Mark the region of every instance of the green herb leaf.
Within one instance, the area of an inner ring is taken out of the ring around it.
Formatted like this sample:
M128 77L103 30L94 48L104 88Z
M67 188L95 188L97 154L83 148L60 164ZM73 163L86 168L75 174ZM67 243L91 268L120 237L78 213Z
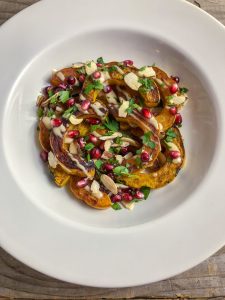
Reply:
M89 162L91 160L90 153L88 153L87 156L87 161Z
M103 166L103 161L99 159L95 161L95 165L97 169L101 169L102 164Z
M91 62L88 62L87 65L90 69L91 66Z
M104 123L104 126L109 129L109 130L113 132L117 132L119 129L119 125L117 121L116 120L108 119L108 121Z
M97 63L101 64L105 64L104 63L103 57L99 57L98 59L97 57Z
M120 145L124 142L122 142L120 137L118 137L115 139L115 143L119 145Z
M60 90L59 95L60 102L64 103L68 102L67 101L70 97L70 92L68 91L61 91Z
M92 81L94 82L88 85L87 86L84 90L85 95L86 94L90 93L91 90L102 90L104 87L102 83L98 80L94 80L96 81Z
M49 117L52 117L53 116L55 112L50 108L47 113L48 118Z
M123 175L128 175L129 173L129 171L126 167L122 166L118 166L113 169L113 173L118 176Z
M182 87L179 89L181 94L185 94L189 91L186 87Z
M144 144L152 149L155 149L156 144L154 143L156 142L151 141L152 132L148 131L150 132L145 133L143 137L142 138Z
M48 96L51 97L55 94L54 93L52 89L49 89L48 92Z
M127 111L128 115L132 113L134 109L139 108L139 105L135 103L135 101L133 98L129 100L129 106L126 111Z
M93 149L95 147L94 144L90 143L89 143L85 145L85 150L89 151Z
M168 131L167 129L166 135L172 137L172 138L176 138L177 135L176 134L172 128L171 127Z
M80 74L86 74L85 67L83 66L78 69L76 69L77 73Z
M91 132L96 131L98 129L105 129L105 127L101 125L91 125L91 129L90 127Z
M111 74L111 72L117 71L117 67L115 66L110 66L108 69L108 70Z
M52 96L50 99L50 103L52 104L56 104L57 102L57 97L56 96Z
M153 84L153 80L152 80L148 78L139 78L138 82L139 81L142 85L142 87L143 87L147 90L149 90L154 89Z
M144 197L145 201L148 197L150 193L151 189L148 187L145 186L141 187L140 191L141 189L141 191L144 195Z
M76 111L77 111L77 107L75 106L73 106L71 107L64 112L62 116L63 116L63 118L69 119L72 114Z
M136 149L136 154L141 154L142 150L143 149L138 149L137 151Z
M37 114L37 115L40 119L42 117L44 112L42 108L40 107L38 107Z
M144 66L140 68L139 71L144 71L146 68L146 66Z
M113 203L111 207L115 210L121 210L122 209L121 205L117 202Z
M135 159L137 165L140 166L142 163L140 156L137 156Z

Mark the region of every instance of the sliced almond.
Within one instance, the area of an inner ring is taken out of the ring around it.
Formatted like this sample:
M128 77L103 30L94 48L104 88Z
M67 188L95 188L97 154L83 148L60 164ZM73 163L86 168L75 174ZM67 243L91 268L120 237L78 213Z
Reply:
M115 155L116 160L120 163L118 164L121 164L123 160L123 156L119 155Z
M130 188L128 186L123 184L117 183L116 184L117 188L122 189Z
M139 145L135 140L128 137L123 137L122 136L121 141L127 142L131 145L135 146L139 146Z
M108 103L117 105L118 103L117 98L118 100L118 98L115 92L112 90L112 91L106 94L106 98Z
M64 139L64 143L67 144L71 144L73 142L73 138L67 137Z
M104 174L102 174L100 180L101 178L101 181L106 188L115 195L116 194L118 193L117 185L115 183L110 177Z
M122 133L118 132L113 133L112 135L108 136L102 136L98 139L103 140L110 140L114 139L118 137L121 137L122 135Z
M103 136L98 133L99 132L93 131L92 133L94 136L100 138L98 137L102 137Z
M152 77L156 76L156 74L153 68L151 67L146 66L143 70L139 70L138 72L138 76L143 77Z
M127 115L127 110L129 106L129 101L123 100L123 101L120 107L119 108L119 109L118 113L119 117L123 117L124 119Z
M42 118L42 121L46 128L50 130L51 129L52 129L51 119L49 117L45 116Z
M97 66L95 62L93 61L88 61L87 63L86 61L85 68L87 75L91 75L92 74L97 70Z
M133 210L135 206L135 203L133 202L128 202L122 201L123 206L128 209L131 210Z
M124 76L124 80L127 85L133 90L138 91L138 90L142 84L139 82L139 78L138 77L135 73L131 72L129 73Z
M69 119L69 120L73 125L77 125L79 124L83 121L82 117L81 119L77 118L73 115L71 115Z
M51 168L52 167L54 169L55 169L58 163L58 161L54 155L52 151L51 150L48 154L48 162Z
M65 78L64 74L60 71L56 73L56 76L62 81L66 80L65 79Z
M109 151L110 148L112 144L112 141L110 140L106 140L104 144L104 147L105 151Z
M115 65L116 68L119 74L120 73L122 75L124 75L124 71L118 66Z
M100 184L95 180L94 180L91 185L91 188L90 188L93 195L98 198L102 198L103 195L101 191L100 190Z
M72 154L77 154L78 152L78 150L75 143L71 143L69 147L69 152Z
M149 123L154 126L156 130L159 130L159 125L157 119L153 116L149 119Z
M172 104L176 105L180 105L184 104L187 99L187 97L183 95L179 95L181 96L173 96L173 98L169 100L169 103Z

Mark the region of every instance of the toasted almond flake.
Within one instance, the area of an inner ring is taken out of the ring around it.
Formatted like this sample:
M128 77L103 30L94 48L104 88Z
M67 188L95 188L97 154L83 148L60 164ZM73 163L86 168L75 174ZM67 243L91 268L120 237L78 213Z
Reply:
M163 125L162 124L158 122L159 130L161 132L163 132Z
M123 117L124 119L127 115L127 110L129 106L129 101L123 100L123 101L120 107L119 108L119 109L118 113L119 117Z
M49 117L45 116L42 118L42 121L46 128L50 130L51 128L52 130L52 126L51 119Z
M149 119L149 123L154 126L157 131L159 128L158 122L154 116L153 116Z
M55 169L58 163L58 161L54 155L52 151L51 150L48 154L48 162L50 166L51 167Z
M98 137L102 137L103 136L98 133L99 132L93 131L92 133L94 136L100 138Z
M79 124L83 121L82 117L81 119L76 118L74 115L71 115L69 119L69 120L73 125L77 125Z
M187 97L183 95L178 96L176 95L174 96L173 97L173 98L169 100L169 103L172 104L176 105L180 105L184 104L187 99Z
M129 142L122 142L121 147L128 147L130 145Z
M130 210L133 210L135 206L135 203L133 202L127 202L123 201L120 203L122 203L124 207Z
M121 164L123 160L123 156L119 155L115 155L116 160L120 163L118 164Z
M79 96L81 101L87 100L86 99L86 98L83 94L79 94L81 95Z
M73 142L73 138L67 137L64 139L64 143L67 144L71 144Z
M131 152L127 153L124 157L124 159L129 159L133 157L133 153Z
M69 147L69 152L72 154L77 154L78 152L78 150L75 143L71 143Z
M84 63L78 62L73 64L72 63L72 68L80 68L84 66Z
M100 184L95 180L94 179L91 185L91 188L90 188L93 195L99 199L100 197L101 199L103 195L101 191L100 190Z
M106 81L110 79L111 79L111 77L108 71L104 71L102 72L105 80L103 81Z
M92 74L97 70L97 66L95 62L93 61L88 61L87 63L86 61L85 68L87 75L91 75ZM89 65L90 63L90 67Z
M151 77L156 76L156 74L153 68L151 67L146 66L144 70L140 71L139 69L138 74L138 76L143 77Z
M113 157L113 154L111 152L105 151L104 151L101 157L103 159L109 159Z
M109 151L110 148L112 144L112 141L110 140L106 140L104 144L104 147L105 151Z
M97 115L101 117L105 115L107 110L106 109L100 102L96 101L95 103L91 104L92 109L94 110ZM100 109L104 109L104 113L102 110Z
M106 98L108 103L117 105L118 104L117 99L118 99L116 93L114 91L110 91L112 92L106 93Z
M172 160L172 162L176 164L180 164L182 161L181 157L179 157L177 158Z
M52 75L53 75L57 72L59 71L57 69L53 68L52 71Z
M127 85L133 90L138 91L138 90L142 84L139 81L139 79L137 75L132 72L129 73L124 76L124 80Z
M65 79L65 78L64 74L60 71L56 73L56 76L62 81L66 80Z
M118 132L113 133L111 136L102 136L98 139L103 140L110 140L114 139L118 137L121 137L122 135L122 133Z
M119 74L120 73L122 75L124 75L124 71L118 66L115 65L116 68Z
M90 192L91 189L90 186L89 187L88 185L84 187L85 190L89 192Z
M116 184L117 188L119 189L123 189L130 188L128 186L123 184L117 183Z
M117 185L115 183L110 177L104 174L102 176L101 174L101 178L100 176L101 181L106 188L115 195L116 194L118 193Z
M128 137L123 137L122 136L121 141L127 142L131 145L136 146L138 146L138 144L135 140Z
M58 106L56 106L56 111L61 112L63 111L62 107Z

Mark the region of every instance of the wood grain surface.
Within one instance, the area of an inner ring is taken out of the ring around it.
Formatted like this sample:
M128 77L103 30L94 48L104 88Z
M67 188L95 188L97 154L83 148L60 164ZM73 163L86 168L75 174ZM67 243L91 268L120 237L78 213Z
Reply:
M225 299L225 247L202 263L194 268L170 279L155 283L139 287L118 289L109 289L93 288L75 285L56 280L40 273L26 266L9 255L2 249L0 249L0 299L12 298L17 299L181 299ZM0 0L0 25L8 19L21 10L38 1L36 0ZM202 0L194 1L190 0L188 1L208 12L225 25L225 0Z

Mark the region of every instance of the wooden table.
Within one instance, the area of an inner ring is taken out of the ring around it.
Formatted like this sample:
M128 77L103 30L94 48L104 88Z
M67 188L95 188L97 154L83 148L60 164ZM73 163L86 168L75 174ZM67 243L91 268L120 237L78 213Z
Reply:
M0 299L4 298L33 299L170 299L183 298L200 299L204 298L217 299L225 299L225 247L198 266L182 274L167 280L139 287L119 289L105 289L85 287L71 284L56 280L31 269L13 258L2 249L0 249ZM0 0L0 25L8 19L21 10L37 1L38 0ZM188 0L211 14L225 25L225 0L197 0L199 1Z

